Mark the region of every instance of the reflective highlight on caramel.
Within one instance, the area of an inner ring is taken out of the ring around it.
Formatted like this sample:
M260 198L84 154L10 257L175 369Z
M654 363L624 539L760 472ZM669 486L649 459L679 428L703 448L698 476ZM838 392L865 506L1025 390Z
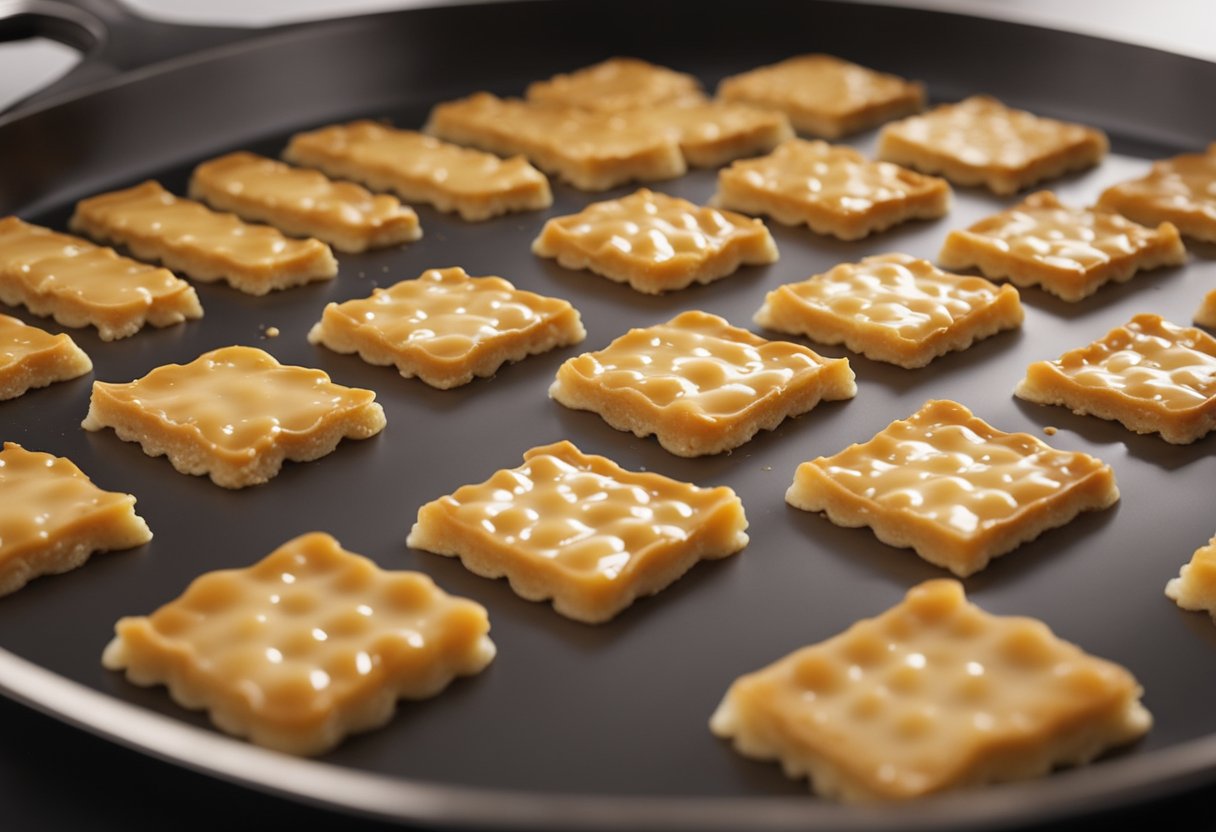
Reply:
M829 360L800 345L779 341L768 341L705 312L688 311L663 324L627 332L604 349L571 358L560 367L549 396L569 407L596 411L613 426L643 436L654 433L663 447L682 457L721 452L749 440L759 429L772 429L785 418L809 410L821 400L850 399L856 392L854 377L846 359Z
M376 289L371 296L327 306L320 321L309 334L309 340L340 352L357 352L373 364L395 364L405 377L417 376L430 385L445 389L493 374L504 363L583 340L585 333L578 312L566 301L516 289L510 282L498 277L470 277L462 268L430 269L414 280L402 281L385 290Z
M996 100L985 96L974 96L959 103L940 106L923 115L913 116L884 127L879 136L878 157L930 173L938 173L960 185L984 185L997 194L1009 194L1036 182L1097 164L1109 149L1106 136L1096 129L1036 116L1028 112L1008 107Z
M890 163L870 161L852 148L796 139L783 143L767 156L737 161L719 173L715 204L752 214L764 214L788 225L805 224L818 233L829 234L850 241L910 219L942 217L950 206L951 190L944 180L919 174Z
M863 619L836 636L802 649L733 682L709 723L715 735L733 739L737 751L749 757L779 761L791 777L809 776L814 792L850 802L905 800L948 790L1047 775L1054 766L1085 764L1108 748L1133 741L1147 732L1153 719L1141 703L1142 688L1128 670L1056 637L1043 622L1031 618L994 616L968 602L957 580L932 580L911 588L902 602L873 619Z
M911 368L922 366L948 350L965 349L977 340L1021 324L1024 315L1015 288L999 288L981 278L960 276L941 271L930 263L901 253L869 257L855 264L846 263L802 282L784 285L769 293L754 320L761 326L827 343L845 343L850 349L875 359Z
M1148 224L1171 222L1185 235L1209 242L1216 242L1216 143L1212 143L1204 154L1184 154L1154 163L1146 177L1114 185L1102 193L1098 202L1099 207L1117 212L1137 222Z
M287 161L321 170L333 177L352 179L377 190L392 191L409 202L424 202L446 212L457 212L465 220L476 221L507 213L545 208L553 202L547 178L521 157L501 159L493 155L452 145L414 131L397 129L371 121L358 121L343 125L335 125L294 135L283 155Z
M1113 212L1065 207L1050 191L1034 193L1012 208L983 219L964 231L954 230L946 240L938 259L946 268L966 268L974 265L991 278L1006 277L1020 286L1039 285L1051 293L1073 302L1087 296L1109 281L1128 281L1138 270L1185 263L1186 254L1177 229L1166 222L1156 229L1140 226Z
M241 487L265 481L276 474L284 458L309 461L332 451L341 437L365 438L381 431L385 419L372 391L335 384L320 370L280 364L273 356L257 348L234 346L208 352L188 364L159 366L142 378L126 383L95 382L89 413L82 426L91 431L113 426L121 438L140 442L150 455L165 453L182 473L209 473L213 481L225 487Z
M289 234L316 237L343 251L354 252L420 239L421 231L416 213L392 196L372 194L361 186L348 182L336 182L316 171L294 168L277 161L246 152L236 152L203 163L195 169L190 184L190 197L203 200L220 210L230 210L248 220L266 222Z
M80 200L70 223L72 229L103 241L124 244L140 259L157 260L202 282L222 280L240 291L256 295L309 282L332 278L338 270L330 248L316 239L292 240L271 226L247 224L233 214L214 212L198 202L177 197L152 180L131 188Z
M465 487L422 507L408 541L411 546L460 557L472 572L491 577L506 575L517 594L532 600L554 599L554 608L563 615L592 624L609 619L641 596L653 594L670 584L700 559L726 557L747 545L746 521L741 503L730 488L701 488L655 474L626 471L605 457L585 454L566 441L527 450L521 467L498 471L486 482Z
M626 110L679 102L690 103L704 100L700 83L693 76L630 57L615 57L567 74L558 74L549 79L532 83L527 88L526 97L530 102L614 113Z
M95 326L101 339L107 341L132 335L148 323L160 327L203 316L195 290L167 269L150 266L118 255L111 249L96 246L85 240L26 223L14 216L0 219L0 300L11 305L24 305L37 315L50 315L63 326Z
M0 596L16 591L36 576L66 572L83 564L93 552L129 548L147 542L152 536L143 520L134 513L135 498L129 494L105 491L92 484L88 477L70 460L45 453L28 451L15 443L5 442L0 453Z
M1200 330L1171 324L1157 315L1141 314L1089 345L1069 352L1055 360L1032 363L1015 391L1020 398L1047 404L1062 404L1076 411L1118 421L1137 433L1159 432L1167 442L1183 444L1197 440L1216 426L1216 339Z
M626 197L592 204L577 214L549 219L531 247L536 255L555 258L564 268L586 268L647 294L683 288L694 283L706 283L731 274L742 264L769 264L779 259L775 243L762 222L735 214L697 205L686 200L642 189Z
M1109 507L1119 498L1112 470L1100 460L1082 453L1057 451L1029 433L1004 433L980 419L959 403L939 400L929 402L910 418L893 422L867 442L851 446L830 457L819 457L800 465L785 499L793 506L811 511L824 511L832 522L846 526L869 525L879 539L892 546L911 546L922 558L964 577L982 569L994 557L1004 554L1048 529L1066 523L1083 510Z
M16 398L31 389L45 387L53 383L76 378L90 371L93 366L89 356L81 350L67 334L53 335L39 328L27 325L18 319L7 315L0 315L0 401Z
M718 95L720 99L780 110L787 115L795 128L801 132L833 139L878 125L883 122L919 111L924 105L925 95L923 86L889 74L884 74L826 54L807 54L726 78L719 84Z
M147 616L126 617L116 622L116 635L103 654L103 664L111 670L125 669L128 680L140 685L166 684L173 699L186 708L208 710L213 722L222 730L288 753L310 755L326 752L352 733L366 731L389 722L399 698L420 699L436 695L457 676L479 673L494 657L486 609L471 601L445 594L423 573L383 571L367 558L344 550L328 534L312 533L291 540L251 567L210 572L194 580L182 595Z

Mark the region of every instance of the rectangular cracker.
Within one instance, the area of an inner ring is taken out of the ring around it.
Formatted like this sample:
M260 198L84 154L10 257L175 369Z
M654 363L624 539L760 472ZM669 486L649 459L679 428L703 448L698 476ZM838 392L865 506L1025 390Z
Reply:
M1006 278L1018 286L1038 286L1066 301L1075 302L1091 295L1107 282L1125 282L1140 271L1185 263L1186 252L1177 229L1167 221L1154 229L1137 224L1113 212L1096 209L1076 209L1065 206L1049 190L1028 195L1021 203L977 222L965 230L952 230L943 245L937 260L946 269L978 268L987 278Z
M666 104L703 102L705 98L700 82L693 76L631 57L615 57L569 73L558 74L546 80L530 83L525 94L527 100L537 104L577 108L612 113Z
M217 210L230 211L249 221L267 223L292 236L317 238L344 252L355 253L419 239L422 233L416 213L393 196L373 194L357 184L333 181L317 171L291 167L276 160L241 151L207 161L196 167L189 183L189 197L207 203Z
M266 747L296 755L318 755L335 747L349 734L376 729L391 720L398 700L435 697L457 677L478 674L495 656L486 610L477 603L442 592L430 578L418 572L381 570L372 560L345 550L328 534L315 532L292 539L249 568L211 571L195 579L182 594L147 616L122 617L101 659L106 669L124 670L129 681L140 686L165 685L173 699L185 708L206 710L217 728Z
M678 144L687 165L694 167L717 167L740 157L769 152L794 135L788 120L782 113L744 105L719 102L658 105L614 115L613 119L623 119L638 129L668 136Z
M1203 154L1185 154L1153 163L1149 173L1142 178L1117 184L1105 190L1098 199L1098 207L1117 212L1136 222L1148 225L1170 222L1189 238L1216 243L1216 141Z
M800 283L784 284L768 294L753 320L760 326L786 334L803 335L822 344L843 344L869 358L907 368L921 368L947 352L968 349L973 343L1002 331L1019 327L1025 317L1017 290L1010 286L998 287L981 278L956 275L941 271L928 262L900 253L863 258L858 264L844 263Z
M591 204L578 213L548 220L531 248L540 257L555 258L561 266L571 269L586 269L650 295L711 282L734 273L742 264L767 264L779 259L775 243L763 222L726 211L698 206L686 200L643 189L628 196Z
M677 456L690 457L721 453L743 444L761 430L772 430L787 418L807 412L820 402L853 398L857 389L848 359L825 359L804 346L782 341L769 341L703 311L687 311L661 325L631 330L601 350L582 354L561 364L548 395L566 407L598 413L610 426L643 437L654 434L662 447Z
M286 161L320 170L332 177L357 181L377 191L391 191L408 202L426 203L443 212L457 213L467 221L480 221L508 213L543 209L553 203L548 179L520 156L502 160L493 155L457 146L420 133L364 120L298 133L291 138L283 156Z
M1057 451L1029 433L1004 433L975 416L966 407L953 401L931 400L907 420L897 420L865 443L855 444L830 457L820 457L801 464L785 497L790 505L807 511L824 512L834 524L847 527L869 526L879 540L894 547L912 547L920 557L963 578L983 569L992 559L1005 554L1046 531L1068 523L1083 511L1109 508L1120 496L1111 467L1084 453Z
M0 596L14 592L37 576L63 573L81 566L93 553L131 548L147 542L152 536L144 520L134 512L135 498L129 494L98 489L71 460L46 453L28 451L15 443L5 442L0 453Z
M235 346L213 350L185 365L165 364L129 383L94 382L89 411L81 427L94 431L111 426L122 440L138 442L148 456L166 455L178 472L195 475L207 474L216 485L236 489L265 482L277 475L284 460L311 461L331 453L343 438L363 439L379 433L385 425L385 416L372 391L335 384L320 370L280 364L274 357L258 348Z
M1192 444L1216 427L1216 338L1196 328L1176 326L1153 314L1140 314L1089 345L1066 352L1056 360L1031 363L1014 394L1027 401L1064 406L1076 413L1117 421L1135 433L1158 433L1169 444Z
M34 314L53 317L60 324L73 327L94 326L103 342L123 338L137 333L146 323L160 328L204 315L194 288L169 271L120 256L113 249L96 246L84 239L23 222L13 215L0 220L0 300L9 305L24 305Z
M447 389L468 383L475 377L491 377L503 364L581 341L586 337L579 314L567 301L520 290L500 277L470 277L462 268L430 269L416 279L402 281L387 289L375 289L370 297L326 305L321 319L308 334L309 341L342 353L357 352L367 363L396 366L403 377L416 377L436 388Z
M940 174L953 183L966 186L983 185L996 194L1011 194L1035 183L1098 164L1108 151L1108 139L1101 130L1041 117L1009 107L989 96L974 96L958 103L940 106L922 115L913 116L885 126L879 134L878 158L933 174Z
M337 273L337 263L329 247L317 239L292 240L270 226L247 224L233 214L216 212L195 201L177 197L152 180L131 188L103 194L79 201L69 224L72 230L106 243L122 244L140 259L159 262L200 282L223 281L241 291L255 296L316 281L332 279Z
M79 377L92 370L93 366L90 357L77 346L70 336L64 333L53 335L39 328L28 325L14 317L0 314L0 401L16 398L30 390Z
M526 450L521 467L499 471L483 483L466 486L421 508L407 541L409 546L460 559L470 571L490 579L506 576L512 589L525 600L552 600L556 612L587 624L608 621L639 598L659 593L702 559L720 559L741 550L747 544L747 522L741 501L729 487L702 488L649 472L629 472L603 456L584 454L568 440Z
M924 108L925 96L924 86L887 73L878 72L834 56L823 54L806 54L722 79L717 89L718 99L773 109L784 113L798 132L830 139L837 139L919 111Z
M823 141L787 140L767 156L737 161L719 172L718 189L712 204L754 215L767 215L786 225L806 225L817 233L832 235L845 240L856 240L911 219L929 219L942 216L950 209L951 189L944 180L910 171L890 163L870 161L853 148L829 145Z
M899 801L984 784L1046 776L1055 766L1086 764L1110 748L1131 742L1148 732L1153 719L1140 700L1143 690L1130 671L1056 637L1045 623L1033 618L990 615L967 600L960 582L940 578L914 586L900 603L873 619L863 619L836 636L801 649L734 681L709 722L714 735L729 739L745 757L778 761L790 778L808 777L815 793L849 802Z

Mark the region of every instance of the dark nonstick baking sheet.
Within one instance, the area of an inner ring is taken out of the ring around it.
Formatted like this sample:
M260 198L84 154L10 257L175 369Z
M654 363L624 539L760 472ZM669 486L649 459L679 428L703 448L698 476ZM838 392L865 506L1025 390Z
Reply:
M157 537L140 549L99 555L73 574L43 578L0 602L0 689L70 722L173 761L260 788L361 813L434 824L526 828L950 828L1023 824L1139 800L1208 779L1216 768L1216 630L1205 615L1180 612L1162 593L1165 583L1213 531L1214 438L1180 448L1103 422L1016 401L1011 391L1028 363L1088 342L1141 311L1186 324L1216 277L1213 246L1193 245L1187 266L1148 273L1073 306L1025 289L1026 325L912 372L850 356L860 387L854 401L825 404L724 456L686 460L550 401L545 393L561 360L695 307L748 327L766 291L846 261L893 250L933 258L947 233L1013 201L958 188L951 214L849 244L771 223L782 259L706 286L656 298L534 257L528 246L546 219L633 189L590 195L556 184L553 208L472 225L420 206L425 238L400 249L341 256L336 280L255 299L216 285L198 285L205 319L103 345L89 329L70 332L94 359L95 373L0 405L0 438L71 458L102 487L132 492ZM1068 204L1088 204L1109 184L1145 171L1149 159L1204 147L1216 134L1216 65L1150 50L1027 27L925 12L831 3L757 2L730 13L695 4L623 2L610 4L520 3L414 11L299 27L151 68L0 122L0 211L63 229L75 199L154 176L180 194L195 163L239 147L277 155L291 132L354 117L384 118L417 128L433 103L481 89L518 95L529 81L617 54L636 55L697 74L711 90L720 77L794 54L824 50L926 82L935 102L984 91L1036 112L1087 122L1110 131L1115 152L1099 168L1050 184ZM971 598L993 613L1034 615L1089 651L1125 664L1140 678L1157 723L1145 740L1086 769L887 810L843 807L810 797L774 765L747 761L710 735L705 722L732 678L889 607L915 582L947 574L858 530L786 507L782 497L798 462L858 442L937 397L957 399L1000 429L1033 432L1060 448L1090 452L1113 465L1124 497L1113 510L1087 515L1016 550L965 582ZM387 728L355 738L316 762L290 759L226 738L172 703L164 690L135 688L98 661L117 617L154 610L207 570L250 564L295 534L316 528L389 568L423 569L451 592L474 598L489 609L499 656L487 671L424 703L403 703ZM581 625L465 571L456 561L408 549L403 542L420 504L518 462L524 449L564 438L622 464L739 492L751 523L751 545L736 557L698 566L676 584L601 627ZM315 462L289 465L267 485L232 493L183 474L112 434L81 431L92 379L120 381L233 342L263 347L285 362L323 368L338 382L375 389L389 419L386 431ZM531 358L457 390L439 391L305 341L323 306L450 264L570 300L581 312L589 335L583 345ZM702 203L714 192L714 171L695 172L651 187ZM55 332L63 328L18 309L17 316ZM872 132L850 143L870 152Z

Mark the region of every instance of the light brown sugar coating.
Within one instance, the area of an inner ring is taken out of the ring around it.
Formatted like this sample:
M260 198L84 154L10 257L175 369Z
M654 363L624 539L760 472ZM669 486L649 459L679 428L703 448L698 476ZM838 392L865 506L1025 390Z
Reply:
M1165 594L1183 609L1195 611L1207 611L1216 621L1216 535L1207 544L1196 549L1189 562L1182 567L1179 576L1170 580L1166 585Z
M378 191L390 191L409 202L423 202L441 211L458 213L464 220L479 221L508 213L542 209L553 203L548 178L519 155L505 160L486 152L460 147L414 131L397 129L373 121L357 121L346 124L334 125L293 135L283 155L288 162L319 169L330 176L356 181Z
M696 283L707 283L732 274L740 265L773 263L779 258L775 243L763 222L730 212L699 206L686 200L642 189L626 197L594 203L577 214L549 219L531 247L538 256L555 258L564 268L587 269L648 294L680 289Z
M1107 282L1126 282L1139 271L1184 263L1187 255L1177 229L1168 222L1154 228L1143 227L1115 213L1098 209L1076 209L1065 206L1049 191L1032 194L1017 205L977 222L965 230L952 231L944 243L937 260L943 267L954 269L976 267L989 278L1006 278L1020 286L1037 285L1066 301L1078 301L1090 295Z
M852 148L796 139L785 142L765 157L737 161L719 172L715 204L749 214L770 216L786 225L806 225L816 232L848 240L859 239L911 219L929 219L943 216L949 209L952 191L944 180L910 171L888 162L872 162Z
M615 57L570 73L556 75L549 79L529 84L525 96L532 103L571 107L611 113L663 104L700 102L704 100L700 82L693 76L635 58Z
M1164 222L1172 222L1185 236L1216 243L1216 143L1212 143L1204 154L1186 154L1154 163L1146 176L1110 187L1101 194L1098 203L1100 208L1117 212L1137 222L1151 225Z
M258 295L311 282L331 279L337 274L337 262L328 246L316 239L298 240L288 238L272 226L247 224L233 214L215 212L198 202L177 197L152 180L137 186L80 200L69 223L72 230L106 243L121 244L142 260L156 261L203 282L223 281L246 294Z
M807 412L820 402L853 398L856 393L855 377L846 359L825 359L804 346L782 341L769 341L729 324L722 318L699 311L688 311L663 324L627 332L601 350L582 354L561 364L549 396L569 408L597 412L610 426L642 437L654 434L663 448L679 456L690 457L721 453L743 444L761 430L771 430L787 418Z
M641 597L655 594L679 578L699 560L727 557L747 545L747 522L741 502L729 487L701 488L653 473L628 471L602 456L584 454L568 441L527 450L521 467L500 470L483 483L463 486L453 493L421 507L407 544L442 555L457 556L473 573L492 578L506 576L516 594L530 600L552 599L556 612L588 624L607 621Z
M1155 315L1141 313L1095 342L1063 354L1058 360L1033 362L1014 392L1020 398L1042 404L1062 405L1077 413L1117 421L1136 433L1158 433L1168 442L1179 445L1194 442L1216 427L1216 338L1198 329L1174 325Z
M998 194L1010 194L1035 183L1098 164L1105 155L1109 144L1104 132L1091 128L1041 117L1005 105L988 96L974 96L958 103L939 106L926 114L914 116L885 126L879 135L878 154L879 158L943 176L958 185L982 185Z
M133 335L147 323L160 327L202 317L203 311L194 289L167 269L155 267L118 255L113 249L96 246L86 240L23 222L14 215L0 220L0 301L10 305L24 305L37 315L50 315L63 326L96 326L100 339L108 341Z
M470 382L475 377L491 377L503 363L582 341L586 334L578 312L566 301L516 289L510 282L498 277L469 277L462 268L430 269L416 279L402 281L387 289L375 289L370 297L326 305L322 318L309 333L309 341L343 353L357 352L370 364L395 365L404 377L417 377L435 387L446 389Z
M16 443L6 442L0 452L0 596L15 592L32 579L41 575L62 573L81 566L94 552L131 548L151 540L152 535L143 519L134 513L135 498L127 494L99 489L71 460L45 453L28 451Z
M57 382L76 378L92 370L93 366L89 356L66 334L53 335L10 316L0 314L0 401L16 398L31 389L45 387Z
M720 83L717 92L719 99L774 109L784 113L799 132L831 139L836 139L921 110L924 106L925 94L923 85L873 70L830 55L809 53L726 78Z
M419 239L422 233L416 213L393 196L373 194L357 184L332 180L317 171L292 167L276 160L241 151L204 162L195 168L189 186L190 196L220 210L232 211L246 220L267 223L290 235L315 237L345 252L359 252Z
M600 113L573 108L536 105L517 99L501 99L488 93L478 93L463 99L441 104L432 109L425 131L444 139L502 155L523 154L538 167L585 191L600 191L633 181L653 181L673 178L686 173L687 166L676 136L666 130L656 130L650 125L634 122L625 114Z
M1142 688L1127 668L1089 654L1054 635L1045 623L1033 618L991 615L968 601L959 582L943 578L914 586L900 603L876 617L859 621L835 637L795 651L766 667L736 679L709 721L711 730L748 757L779 761L790 778L809 776L811 788L819 794L849 802L900 801L956 789L1047 775L1056 766L1086 764L1108 749L1134 741L1149 731L1153 718L1140 702Z
M1206 293L1194 317L1195 322L1201 325L1209 328L1216 329L1216 289L1212 289Z
M280 364L273 356L257 348L234 346L213 350L184 365L170 364L157 367L145 376L128 383L95 382L88 414L81 426L90 431L112 427L121 439L138 442L149 456L165 454L180 473L209 475L213 483L228 488L240 488L268 481L277 474L284 460L309 461L331 453L343 438L364 439L378 433L385 425L384 414L372 391L335 384L320 370Z
M391 719L398 699L425 699L439 694L455 677L478 674L495 656L486 610L472 601L448 595L420 572L384 571L368 558L346 551L330 535L316 532L295 537L249 568L212 571L195 579L181 595L149 615L120 618L101 661L110 670L125 670L128 680L141 686L166 685L172 698L185 708L207 710L216 727L264 746L292 754L315 755L329 751L348 735L380 727Z
M1001 432L953 401L929 401L909 419L896 421L865 443L855 444L830 457L820 457L801 464L785 497L789 504L807 511L823 511L834 524L848 527L869 526L880 540L895 547L911 547L924 559L964 577L983 569L992 560L1039 536L1042 532L1069 522L1082 511L1107 508L1117 502L1119 494L1111 467L1084 453L1057 451L1030 434Z
M784 333L804 336L825 344L843 343L851 350L872 358L907 368L922 367L946 352L966 349L976 341L1021 325L1024 315L1016 288L998 287L981 278L961 276L943 272L928 262L901 253L866 257L858 263L844 263L802 282L783 285L768 293L754 320L760 326Z

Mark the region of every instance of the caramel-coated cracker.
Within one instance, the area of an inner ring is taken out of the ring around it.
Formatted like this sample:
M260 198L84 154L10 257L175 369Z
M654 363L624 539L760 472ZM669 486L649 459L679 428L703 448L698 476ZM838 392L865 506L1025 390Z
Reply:
M241 292L258 295L311 282L332 279L337 273L337 263L329 247L317 239L297 240L288 238L271 226L246 223L233 214L215 212L198 202L177 197L152 180L133 187L96 196L78 202L70 223L72 230L107 243L122 244L140 259L157 262L202 282L224 281Z
M14 215L0 220L0 300L9 305L25 305L34 314L53 317L60 324L73 327L95 326L102 341L109 341L134 335L147 323L160 328L204 315L194 288L169 271L120 256L113 249L97 246L83 239L23 222Z
M816 232L848 240L858 239L911 219L928 219L943 216L949 209L952 191L944 180L910 171L888 162L871 161L852 148L796 139L785 142L765 157L737 161L718 173L718 190L713 200L716 205L755 215L770 216L786 225L806 225Z
M717 94L720 99L778 110L788 116L794 128L803 133L833 139L864 130L890 120L920 111L924 106L925 92L922 84L908 81L890 74L878 72L830 55L809 53L726 78L718 86Z
M942 176L959 185L984 185L996 194L1010 194L1035 183L1098 164L1108 151L1108 139L1100 130L1041 117L1005 105L987 96L974 96L956 104L941 105L925 114L914 116L885 126L879 135L878 156L883 159Z
M89 356L66 334L53 335L39 328L28 325L16 318L0 314L0 401L16 398L31 389L45 387L57 382L76 378L90 371L93 366Z
M475 377L490 377L504 364L584 340L585 332L578 312L566 301L516 289L511 283L499 277L469 277L462 268L430 269L416 279L401 281L388 289L375 289L370 297L327 305L320 320L309 333L309 341L343 353L357 352L364 360L377 365L395 365L404 377L417 377L435 387L446 389L470 382Z
M1149 225L1170 221L1186 236L1209 242L1216 242L1216 143L1212 143L1204 154L1185 154L1154 163L1146 176L1110 187L1100 195L1098 207L1117 212L1137 222Z
M870 358L908 368L921 367L947 352L967 349L976 341L1021 325L1024 316L1017 290L1010 286L998 287L981 278L956 275L939 270L929 262L899 253L867 257L858 263L846 263L801 282L783 285L769 293L754 319L757 324L779 332L804 336L821 343L843 345Z
M359 252L419 239L422 233L416 213L393 196L373 194L357 184L333 181L318 171L295 168L278 161L246 152L235 152L203 163L195 168L189 186L190 196L220 210L230 211L249 221L264 222L294 236L315 237L345 252Z
M785 419L809 411L820 402L853 398L857 388L847 359L825 359L804 346L782 341L769 341L702 311L687 311L663 324L627 332L602 350L582 354L561 364L549 396L569 408L597 412L610 426L642 437L654 434L663 448L678 456L691 457L725 452L746 442L762 429L772 430Z
M1058 360L1033 362L1014 392L1019 398L1038 403L1064 406L1076 413L1117 421L1136 433L1159 433L1166 442L1188 445L1216 428L1216 339L1199 329L1174 325L1153 314L1140 314L1089 345L1064 353Z
M385 427L385 416L372 391L335 384L320 370L280 364L273 356L257 348L234 346L213 350L184 365L170 364L155 368L145 376L128 383L94 382L89 411L81 427L95 431L111 426L122 440L138 442L148 456L166 455L179 472L195 475L207 474L215 484L228 488L240 488L265 482L277 475L284 460L310 461L331 453L343 438L364 439L376 434Z
M1141 702L1142 688L1127 668L1089 654L1054 635L1045 623L1033 618L991 615L968 601L959 582L940 578L913 587L901 602L875 618L858 621L842 633L792 653L733 682L709 722L714 734L729 739L745 757L778 761L790 778L809 777L811 788L819 794L851 802L897 801L983 784L1045 776L1056 766L1086 764L1108 749L1135 740L1148 731L1153 719Z
M181 595L147 616L124 617L115 624L115 636L103 652L102 663L110 670L125 670L128 681L141 686L165 685L173 699L185 708L207 711L216 727L264 746L293 754L312 755L328 752L348 735L380 727L391 719L398 699L424 699L437 695L457 677L478 674L495 656L486 609L471 601L444 593L429 577L417 572L383 570L366 557L346 551L329 535L317 532L295 537L249 568L211 571L195 579Z
M41 452L31 452L14 443L6 442L0 452L0 596L15 592L36 576L66 572L80 566L95 552L130 548L146 542L153 537L143 519L134 513L135 498L129 494L105 491L95 486L83 472L68 459Z
M1106 508L1117 502L1119 494L1111 467L1084 453L1057 451L1030 434L1002 432L972 414L967 408L953 401L930 401L908 419L895 421L867 442L855 444L830 457L820 457L801 464L785 497L789 504L806 511L823 511L834 524L847 527L869 526L879 539L891 546L912 548L924 559L964 577L983 569L991 560L1035 538L1046 530L1066 524L1083 511Z
M1194 317L1195 322L1206 327L1216 329L1216 289L1211 289L1204 297Z
M570 73L558 74L549 79L529 84L525 96L532 103L573 107L611 113L665 104L699 102L705 100L700 83L693 76L635 58L615 57Z
M1183 609L1195 611L1207 611L1216 621L1216 535L1207 544L1196 549L1190 561L1182 567L1178 577L1170 580L1166 585L1165 594Z
M1187 255L1177 229L1166 221L1154 229L1139 225L1118 214L1098 209L1075 209L1064 206L1052 192L1044 191L1030 195L1011 208L977 222L965 230L952 231L943 245L937 261L946 269L976 268L990 278L1006 278L1020 287L1036 285L1065 300L1074 302L1090 295L1107 282L1126 282L1139 271L1184 263Z
M591 204L577 214L549 219L531 246L534 254L554 258L565 268L590 270L649 295L684 288L694 283L707 283L732 274L740 265L773 263L779 258L775 243L763 222L733 213L695 205L687 200L643 189L625 197Z
M414 131L397 129L371 121L357 121L296 134L291 138L283 156L289 162L318 169L333 177L354 180L376 190L393 192L408 202L423 202L441 211L458 213L464 220L479 221L508 213L541 209L553 204L548 178L520 156L503 160L489 153L460 147Z
M407 542L411 546L460 559L473 573L492 578L506 576L514 592L528 600L552 600L556 612L588 624L607 621L641 597L655 594L679 578L699 560L727 557L747 545L747 522L741 502L729 487L701 488L653 473L627 471L605 457L582 453L568 440L526 451L521 467L499 471L483 483L463 487L422 507Z

